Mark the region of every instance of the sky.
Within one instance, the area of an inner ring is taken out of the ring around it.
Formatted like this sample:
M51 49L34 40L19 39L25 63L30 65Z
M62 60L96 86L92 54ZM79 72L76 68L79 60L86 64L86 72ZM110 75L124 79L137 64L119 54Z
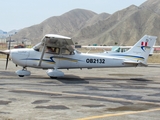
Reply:
M53 16L59 16L71 10L78 8L89 10L90 10L98 14L105 12L106 13L112 14L117 11L125 8L131 6L129 5L134 5L138 6L145 2L147 0L0 0L0 30L2 30L8 32L15 29L17 30L37 24L38 24L49 18Z

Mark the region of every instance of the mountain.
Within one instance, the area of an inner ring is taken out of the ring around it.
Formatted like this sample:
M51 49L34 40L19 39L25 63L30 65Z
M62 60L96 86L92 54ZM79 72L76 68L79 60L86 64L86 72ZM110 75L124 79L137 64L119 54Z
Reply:
M96 23L91 26L86 27L80 30L79 34L77 36L73 36L76 37L80 40L81 38L83 42L79 41L83 44L87 44L89 40L90 42L90 43L107 44L111 42L112 41L117 42L118 39L119 41L119 35L122 34L122 29L118 30L117 29L121 23L127 19L128 17L129 16L134 13L137 9L137 7L135 6L131 6L123 10L117 12L111 15L106 19L103 20ZM115 32L119 32L117 34L117 36Z
M16 34L12 38L16 40L28 39L32 41L32 45L40 41L43 36L50 33L55 34L65 35L73 38L74 41L79 43L80 44L94 44L96 43L100 45L114 45L115 42L119 43L119 45L132 45L137 41L144 35L147 34L151 35L158 36L157 46L158 45L160 45L160 33L159 35L160 27L160 9L159 11L160 4L160 0L148 0L139 6L132 5L126 8L116 12L115 13L111 15L107 13L104 13L98 14L94 12L88 10L80 9L75 9L65 13L60 16L54 16L50 18L47 19L41 23L36 25L25 28L21 30Z
M152 11L153 12L160 14L160 8L159 10L160 6L160 1L158 0L147 0L147 1L143 3L140 7L144 7L147 8L147 9Z
M82 29L78 36L77 37L83 38L83 40L82 44L86 44L90 41L89 43L96 43L101 44L114 45L115 42L119 43L121 45L132 45L145 34L154 35L160 37L159 33L160 27L160 22L159 24L160 19L160 15L151 10L146 7L139 7L132 5L132 6L117 12L112 15L107 19L99 22L87 28ZM158 44L160 43L158 38ZM87 42L84 42L85 39Z
M25 28L19 31L13 38L18 40L25 39L30 39L33 43L37 43L37 41L40 41L42 37L46 34L51 34L49 33L56 34L64 35L72 37L72 35L76 34L76 32L82 28L87 24L86 21L87 21L94 16L98 14L88 10L78 9L74 9L76 10L72 10L60 16L54 16L50 18L47 19L41 23L36 25Z
M0 30L0 35L4 34L3 35L8 33L2 30Z

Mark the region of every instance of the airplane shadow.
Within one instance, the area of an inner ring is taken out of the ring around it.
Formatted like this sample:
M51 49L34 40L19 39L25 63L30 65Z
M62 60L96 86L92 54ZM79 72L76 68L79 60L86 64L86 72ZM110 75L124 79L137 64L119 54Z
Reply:
M69 84L88 84L92 81L100 81L98 82L108 81L109 82L113 80L120 80L118 79L113 78L99 77L83 77L70 74L66 75L65 76L52 79L50 79L48 76L48 80L49 80L51 81L45 82L42 83L48 83L49 82L54 83L52 82L58 81L62 83Z
M115 84L119 84L120 81L125 81L132 84L132 83L137 84L142 84L142 83L146 84L153 81L153 80L148 79L144 78L110 78L106 77L108 78L104 77L84 77L82 78L78 76L72 75L67 75L65 76L60 78L54 79L62 83L69 84L90 84L90 83L95 81L95 82L107 84L113 83Z
M114 77L116 78L112 77L113 78L107 77L92 77L82 76L84 77L74 75L72 74L68 74L62 77L60 77L52 79L49 76L45 75L47 76L41 75L36 75L38 74L34 75L34 74L30 76L20 77L19 77L14 73L16 72L8 71L0 71L0 76L1 76L0 78L9 79L16 79L31 80L35 80L40 81L44 80L43 83L56 83L54 82L58 81L62 83L69 84L89 84L89 82L93 81L104 82L106 83L116 81L114 82L119 81L125 81L132 82L130 81L141 82L149 82L153 80L146 79L142 77L138 78L124 78L118 77L120 78Z
M63 77L57 78L55 79L63 83L68 84L90 84L88 83L90 82L85 79L78 76L72 75L66 75Z
M130 78L131 81L135 81L144 82L154 81L152 80L141 78Z

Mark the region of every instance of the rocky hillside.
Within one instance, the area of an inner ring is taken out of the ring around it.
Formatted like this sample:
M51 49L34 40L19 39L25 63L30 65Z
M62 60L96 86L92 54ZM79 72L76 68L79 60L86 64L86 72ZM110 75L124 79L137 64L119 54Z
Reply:
M146 34L158 36L157 46L158 45L160 45L160 33L159 35L160 27L160 4L160 0L148 0L140 6L138 7L133 5L128 7L128 8L118 11L111 15L105 20L99 22L89 27L82 29L76 37L79 39L80 38L83 40L79 42L83 44L92 43L97 43L101 45L105 44L110 45L114 45L115 41L121 45L132 45L144 35Z
M36 25L25 28L21 30L14 36L13 35L13 39L21 40L22 39L28 39L32 41L34 45L34 43L36 43L41 40L42 37L46 34L57 34L64 35L72 37L74 35L81 29L86 26L91 25L96 22L100 20L102 20L106 18L109 14L103 13L105 14L99 15L91 11L80 9L75 9L73 10L68 12L60 16L54 16L50 18L47 19L41 23ZM92 22L89 22L90 21Z
M68 12L60 16L54 16L50 18L47 19L41 23L21 30L15 35L13 37L14 39L21 40L25 38L25 39L29 39L31 40L33 44L38 42L44 35L49 33L65 35L73 38L74 41L83 44L87 45L88 44L92 44L96 43L100 45L114 45L115 41L121 45L132 45L144 35L146 34L158 36L157 46L158 45L160 45L160 33L159 35L160 27L160 0L147 0L146 2L139 6L132 5L122 10L118 11L111 15L106 13L98 14L94 12L86 10L80 9L76 9Z

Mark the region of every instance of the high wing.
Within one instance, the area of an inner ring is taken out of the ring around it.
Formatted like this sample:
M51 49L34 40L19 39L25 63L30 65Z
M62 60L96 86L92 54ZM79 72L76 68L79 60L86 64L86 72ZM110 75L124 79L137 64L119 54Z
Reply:
M75 51L74 50L73 44L74 46L74 44L71 38L69 37L59 35L53 34L46 34L43 38L41 42L35 46L34 45L34 49L39 48L41 46L43 46L42 54L39 62L38 66L41 66L41 64L44 54L46 47L53 47L51 48L55 47L60 48L65 48L69 50L71 52Z
M48 34L44 36L41 42L42 44L49 47L53 47L66 48L71 52L74 51L73 44L74 46L74 44L71 38L69 37L58 35L52 34Z

